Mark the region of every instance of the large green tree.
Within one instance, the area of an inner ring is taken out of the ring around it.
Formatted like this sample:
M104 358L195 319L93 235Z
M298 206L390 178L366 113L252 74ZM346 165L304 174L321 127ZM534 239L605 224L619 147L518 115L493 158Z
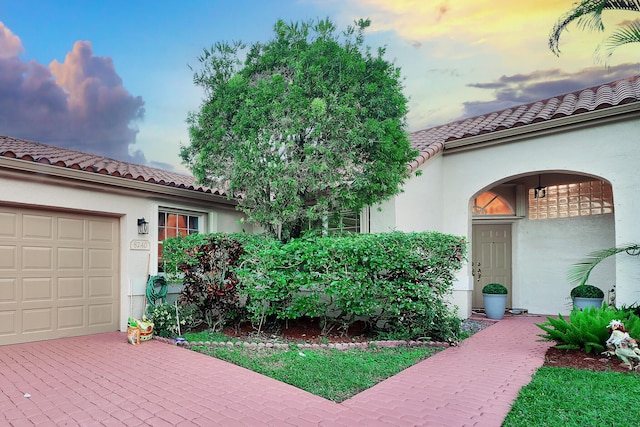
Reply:
M370 20L360 20L340 33L330 20L320 20L288 24L282 21L275 23L273 40L248 46L240 42L219 42L198 57L201 68L194 73L194 82L206 92L200 111L189 114L190 145L181 147L181 156L201 183L226 189L229 196L239 201L238 208L246 214L250 222L257 223L283 240L299 236L307 221L318 221L339 210L358 210L396 194L409 173L407 165L417 154L411 147L404 127L408 101L403 94L400 69L384 59L385 49L379 49L374 53L364 45L364 31L370 24Z
M569 24L576 21L580 27L593 30L604 30L604 26L602 20L602 13L607 10L616 10L640 12L640 0L584 0L575 4L573 8L563 15L554 26L549 37L549 47L557 56L560 53L559 44L560 35L566 30ZM620 25L620 28L607 38L603 45L608 52L609 57L617 47L630 43L640 42L640 21L637 20L633 21L626 21Z

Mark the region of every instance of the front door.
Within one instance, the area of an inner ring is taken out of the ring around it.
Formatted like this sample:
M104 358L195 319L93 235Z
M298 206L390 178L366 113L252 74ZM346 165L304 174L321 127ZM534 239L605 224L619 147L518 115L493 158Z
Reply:
M511 307L511 291L512 287L511 278L511 224L473 224L472 229L472 263L474 282L472 308L483 308L482 289L487 283L501 283L508 289L507 307Z

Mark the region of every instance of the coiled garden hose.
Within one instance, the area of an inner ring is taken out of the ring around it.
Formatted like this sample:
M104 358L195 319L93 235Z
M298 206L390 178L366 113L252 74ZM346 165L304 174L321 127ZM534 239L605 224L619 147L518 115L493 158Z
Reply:
M156 305L156 303L160 298L165 304L168 288L167 282L163 276L150 276L146 288L146 296L148 301L150 305Z

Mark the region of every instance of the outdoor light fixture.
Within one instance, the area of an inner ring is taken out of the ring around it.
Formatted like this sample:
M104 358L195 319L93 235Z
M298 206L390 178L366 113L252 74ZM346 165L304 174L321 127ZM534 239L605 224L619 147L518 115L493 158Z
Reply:
M544 198L546 195L546 187L541 186L541 176L539 173L538 177L539 179L538 188L537 186L534 190L534 198Z
M149 223L143 218L139 218L137 221L138 229L138 234L148 234L148 227Z

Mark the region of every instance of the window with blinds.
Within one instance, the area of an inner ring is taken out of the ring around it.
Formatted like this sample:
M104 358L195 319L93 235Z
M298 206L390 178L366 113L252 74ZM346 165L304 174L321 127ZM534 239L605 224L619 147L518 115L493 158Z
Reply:
M184 236L200 232L201 216L173 211L161 210L158 213L158 242L157 246L158 254L158 271L164 271L162 257L163 241L168 238L180 236Z

